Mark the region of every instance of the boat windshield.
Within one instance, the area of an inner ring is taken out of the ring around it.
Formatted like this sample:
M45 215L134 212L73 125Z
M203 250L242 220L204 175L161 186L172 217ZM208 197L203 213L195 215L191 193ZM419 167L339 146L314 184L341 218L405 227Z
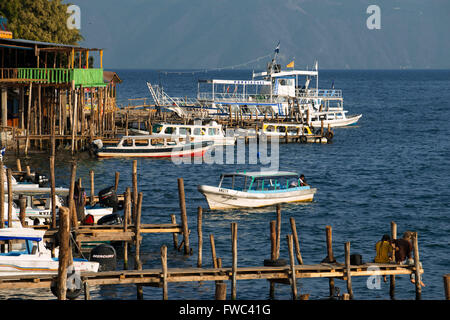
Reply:
M299 176L270 176L268 177L257 177L253 178L249 185L248 191L262 191L281 190L285 190L291 188L295 188L299 186Z

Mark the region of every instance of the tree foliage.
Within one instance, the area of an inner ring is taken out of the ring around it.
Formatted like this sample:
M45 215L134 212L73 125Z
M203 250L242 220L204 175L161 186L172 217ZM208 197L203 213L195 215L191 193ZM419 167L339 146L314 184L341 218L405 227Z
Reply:
M79 30L75 29L71 30L67 28L67 20L69 16L67 12L67 7L71 4L62 4L60 0L0 0L0 14L8 19L8 28L13 34L14 39L15 38L55 43L70 44L76 44L83 39Z

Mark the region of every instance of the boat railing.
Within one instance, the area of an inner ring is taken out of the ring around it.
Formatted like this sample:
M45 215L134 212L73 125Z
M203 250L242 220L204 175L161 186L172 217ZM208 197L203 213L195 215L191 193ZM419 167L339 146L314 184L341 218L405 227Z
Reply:
M268 94L255 94L220 92L214 92L216 93L208 92L199 92L197 98L198 100L203 101L216 101L232 103L240 103L244 102L253 103L257 102L266 103L270 103L277 102L277 96Z
M310 89L296 89L296 93L298 97L313 98L342 98L342 90L338 89L318 89L312 88Z

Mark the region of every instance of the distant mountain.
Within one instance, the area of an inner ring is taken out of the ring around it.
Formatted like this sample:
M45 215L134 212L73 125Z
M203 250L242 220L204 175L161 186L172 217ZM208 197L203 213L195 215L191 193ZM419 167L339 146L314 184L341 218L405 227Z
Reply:
M196 69L238 65L272 53L278 41L280 41L280 62L287 64L295 58L296 67L312 66L315 59L319 59L319 68L324 69L374 69L425 68L449 68L450 37L448 33L450 25L450 1L446 0L297 0L131 0L124 1L113 0L75 0L70 2L79 5L81 9L81 30L85 40L82 45L89 47L101 47L106 49L104 55L104 66L108 68ZM366 26L367 6L377 4L381 10L381 30L369 30ZM244 67L263 69L268 59L263 59Z

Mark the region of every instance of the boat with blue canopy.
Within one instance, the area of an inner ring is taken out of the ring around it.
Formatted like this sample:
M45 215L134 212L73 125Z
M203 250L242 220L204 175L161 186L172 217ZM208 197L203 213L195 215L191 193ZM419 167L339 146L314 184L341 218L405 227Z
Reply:
M246 172L226 173L221 175L219 184L217 187L205 185L199 185L198 189L205 197L209 207L211 210L270 206L281 203L299 202L312 201L317 188L312 188L303 181L298 173L285 171L258 171L256 172Z

